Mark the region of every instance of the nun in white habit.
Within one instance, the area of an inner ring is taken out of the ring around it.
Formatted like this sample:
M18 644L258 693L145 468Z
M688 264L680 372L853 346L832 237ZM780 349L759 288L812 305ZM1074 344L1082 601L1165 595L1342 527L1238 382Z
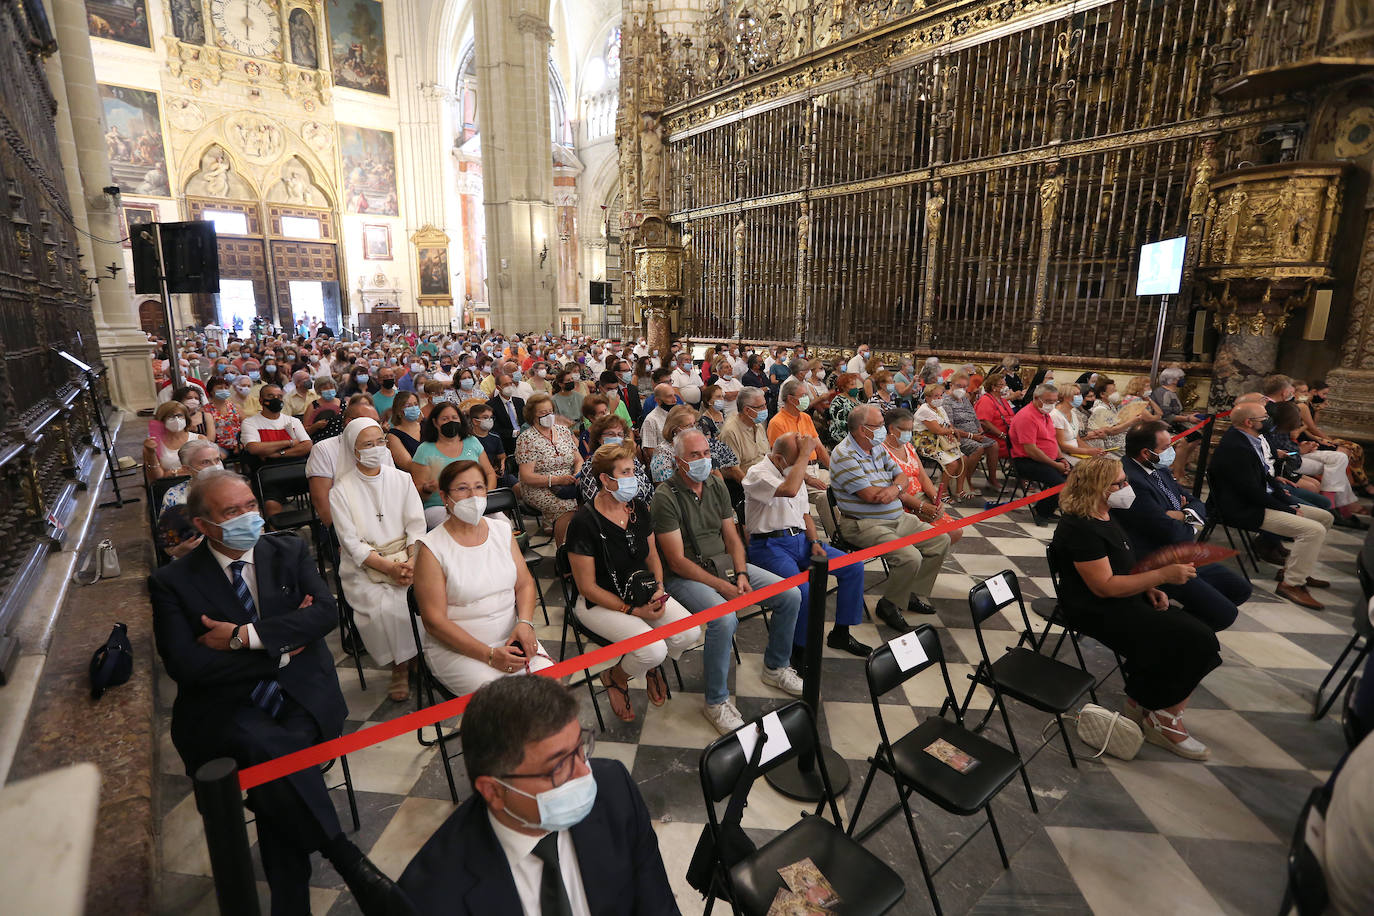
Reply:
M409 621L406 593L413 580L415 544L426 529L422 502L409 474L383 465L386 448L384 431L376 420L363 416L349 422L343 431L334 486L330 493L330 505L341 554L340 572L344 595L353 609L356 623L367 651L379 665L394 666L387 696L396 701L408 699L410 662L417 652Z

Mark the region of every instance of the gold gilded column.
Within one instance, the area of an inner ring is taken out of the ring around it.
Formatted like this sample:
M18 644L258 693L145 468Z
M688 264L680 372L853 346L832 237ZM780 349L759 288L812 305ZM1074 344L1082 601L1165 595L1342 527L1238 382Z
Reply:
M1039 186L1040 222L1039 249L1029 334L1026 350L1031 353L1040 353L1044 329L1049 267L1053 243L1053 235L1063 194L1064 180L1059 162L1053 161L1048 164L1046 176Z
M807 337L808 317L811 293L810 272L810 234L811 228L810 201L804 198L800 204L800 213L796 222L797 266L796 295L794 321L794 333L796 341L805 343Z
M734 227L733 238L734 269L733 274L733 318L732 337L737 340L742 340L744 324L744 269L747 234L743 215L741 212Z
M926 260L921 295L920 319L918 331L918 346L924 349L932 346L934 331L934 304L937 293L937 278L941 246L940 242L945 202L943 181L937 180L931 184L931 190L925 206L925 242Z

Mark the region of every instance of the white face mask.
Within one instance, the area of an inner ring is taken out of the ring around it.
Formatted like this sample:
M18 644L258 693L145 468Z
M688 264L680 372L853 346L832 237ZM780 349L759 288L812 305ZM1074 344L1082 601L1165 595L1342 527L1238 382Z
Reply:
M183 403L187 410L193 413L199 411L201 406L200 400L196 399L189 399Z
M966 389L956 389L951 390L950 394L957 399L963 399L967 397L968 393Z
M552 428L555 423L555 415L551 413L538 418L539 425L545 428Z
M169 417L165 422L164 425L167 430L174 433L183 431L187 427L187 422L185 418L180 416Z
M1114 405L1120 403L1122 396L1120 392L1113 391L1108 396L1108 401Z
M203 468L196 472L197 477L203 476L211 472L223 470L225 466L220 462L216 462Z
M1135 494L1131 486L1128 485L1109 494L1107 501L1109 507L1111 508L1124 510L1129 509L1135 500Z
M450 512L457 519L469 525L476 525L485 514L486 504L486 495L468 497L455 501L451 507Z
M357 460L359 465L366 468L373 469L380 467L383 462L383 455L386 447L379 445L360 448L357 453Z
M235 386L235 390L240 397L246 398L249 394L251 390L251 387L243 387Z
M494 420L491 418L484 418L477 421L477 426L484 431L490 431L494 425Z

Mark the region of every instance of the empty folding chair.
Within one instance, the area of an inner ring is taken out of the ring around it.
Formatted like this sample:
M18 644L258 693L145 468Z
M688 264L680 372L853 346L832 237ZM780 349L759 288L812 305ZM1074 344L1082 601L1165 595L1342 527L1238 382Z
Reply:
M992 702L977 730L985 726L994 708L999 709L1012 751L1021 759L1020 772L1033 811L1039 811L1025 767L1052 739L1045 740L1028 756L1022 755L1015 738L1005 700L1010 697L1034 709L1053 715L1072 766L1077 768L1076 758L1062 717L1081 702L1094 683L1093 676L1084 670L1043 655L1034 650L1035 641L1017 578L1012 571L1006 570L975 585L969 592L970 611L981 657L969 678L972 682L960 708L962 713L966 711L978 686L984 686L992 692ZM1019 608L1021 624L1017 643L994 661L988 653L982 624L1003 608L1014 604Z
M783 882L778 870L809 857L838 894L845 914L879 914L891 911L906 893L903 881L895 871L844 832L833 788L818 749L819 739L810 708L797 700L716 740L702 752L699 767L709 830L718 850L723 826L718 806L732 797L737 788L748 793L741 780L752 781L780 764L801 755L809 755L820 774L824 792L813 813L804 813L799 821L728 868L718 860L711 863L713 879L705 913L710 914L716 895L728 901L737 915L765 916ZM765 741L758 767L752 767L743 740ZM782 734L788 746L780 755L770 758L769 743ZM777 715L773 738L758 730L764 719ZM831 819L822 816L828 808Z
M878 829L899 810L903 812L935 912L942 912L933 880L935 875L981 831L981 825L935 869L930 868L919 838L909 799L914 791L950 813L966 817L984 811L1005 869L1010 864L989 803L1016 775L1021 763L1014 753L964 728L937 631L926 623L874 651L866 662L866 676L879 732L879 745L869 760L869 768L847 831L852 837L877 771L893 779L899 800L858 834L860 841ZM919 674L938 664L945 687L945 698L938 715L930 717L896 740L889 734L883 714L882 698ZM975 763L967 767L955 766L965 758ZM954 711L955 722L944 718L946 710ZM945 756L934 756L933 748Z

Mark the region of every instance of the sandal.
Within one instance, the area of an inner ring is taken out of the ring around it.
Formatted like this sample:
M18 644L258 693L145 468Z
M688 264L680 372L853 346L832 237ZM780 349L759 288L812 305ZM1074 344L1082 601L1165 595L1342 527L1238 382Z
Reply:
M409 678L410 669L408 664L392 668L390 683L388 689L388 698L399 703L410 698Z
M668 693L668 686L661 666L648 671L645 677L646 689L650 702L655 706L662 706L666 701Z
M1207 760L1211 753L1208 748L1190 735L1182 725L1181 716L1175 716L1163 711L1149 711L1145 713L1142 728L1144 739L1148 742L1165 748L1175 754L1192 760ZM1174 741L1169 734L1183 736L1182 740Z
M610 668L601 673L599 679L601 684L605 687L614 713L623 721L630 722L636 720L635 712L628 693L628 682L623 686L615 682Z

